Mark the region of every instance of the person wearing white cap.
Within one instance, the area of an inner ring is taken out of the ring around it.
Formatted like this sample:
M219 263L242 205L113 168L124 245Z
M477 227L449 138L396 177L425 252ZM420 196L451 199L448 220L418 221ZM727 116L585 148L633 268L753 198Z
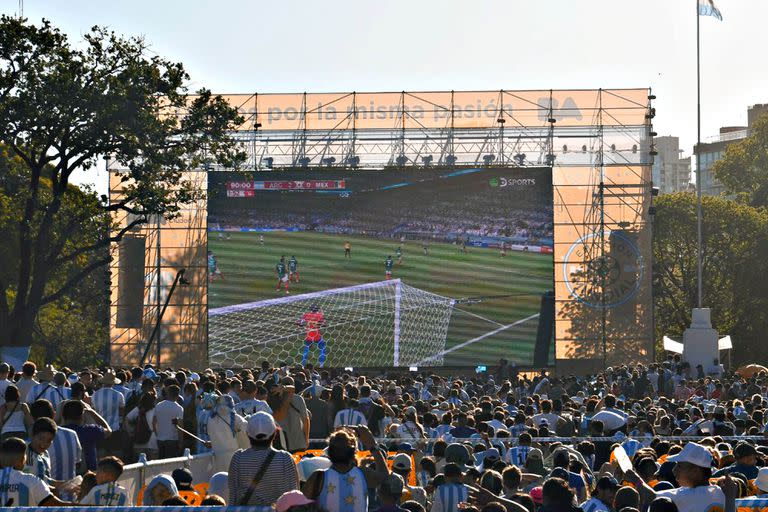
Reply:
M656 492L642 480L633 469L625 473L625 478L636 486L641 494L650 497L647 502L651 501L656 497L667 496L676 504L679 512L712 512L725 510L726 496L719 486L709 484L709 479L712 474L712 456L705 446L689 441L678 454L668 457L668 461L676 463L673 470L675 478L681 487L672 489Z
M768 467L763 467L759 469L757 477L754 481L754 486L762 492L754 498L768 498Z
M423 487L417 486L412 486L408 485L409 477L412 470L412 460L411 456L405 453L399 453L393 458L392 468L392 472L400 475L405 483L405 491L407 495L410 495L410 499L419 503L426 508L427 505L427 494Z
M272 444L278 428L271 414L259 411L248 418L246 431L251 447L234 453L229 466L228 478L229 496L226 502L231 506L269 506L275 503L278 498L286 492L298 489L298 475L296 465L289 452L273 449Z

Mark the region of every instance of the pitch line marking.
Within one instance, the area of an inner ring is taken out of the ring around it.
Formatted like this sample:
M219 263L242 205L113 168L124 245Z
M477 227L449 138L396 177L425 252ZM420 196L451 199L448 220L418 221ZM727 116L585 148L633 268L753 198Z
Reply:
M454 307L456 310L471 316L473 316L480 319L496 325L501 327L505 325L501 323L490 319L476 313L471 312L463 309L462 308Z
M497 329L484 334L475 338L466 341L420 361L418 362L416 366L420 366L436 358L447 354L464 347L508 329L519 325L539 316L539 313L535 314L507 325L503 325Z

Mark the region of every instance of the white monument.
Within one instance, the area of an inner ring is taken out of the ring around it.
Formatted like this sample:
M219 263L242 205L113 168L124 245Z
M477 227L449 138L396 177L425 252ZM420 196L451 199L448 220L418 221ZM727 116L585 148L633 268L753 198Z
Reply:
M719 345L718 334L716 330L712 328L709 308L692 309L692 319L691 326L685 330L683 338L683 352L682 357L684 361L689 363L691 368L695 372L696 367L700 364L704 368L705 372L712 366L715 359L719 359Z

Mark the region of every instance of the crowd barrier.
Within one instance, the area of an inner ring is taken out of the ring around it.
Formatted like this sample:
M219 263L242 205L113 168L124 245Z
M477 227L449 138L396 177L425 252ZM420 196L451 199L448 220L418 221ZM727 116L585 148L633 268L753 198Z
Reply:
M179 468L186 468L191 471L195 483L209 482L214 465L214 453L191 455L189 449L185 449L183 457L167 459L147 461L146 456L141 454L137 463L124 466L123 474L117 481L133 496L133 502L137 503L140 493L153 477L162 474L170 475L173 470ZM168 507L160 507L164 510L168 510ZM143 507L148 509L152 507Z

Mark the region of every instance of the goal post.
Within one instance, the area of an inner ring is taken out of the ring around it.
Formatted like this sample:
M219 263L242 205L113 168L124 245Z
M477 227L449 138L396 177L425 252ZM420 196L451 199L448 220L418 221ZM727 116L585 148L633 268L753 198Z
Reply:
M399 279L388 280L216 308L209 311L209 357L211 365L222 367L258 367L264 359L271 363L286 362L301 362L306 332L300 321L303 315L315 306L324 313L325 325L320 329L327 346L326 366L408 366L431 357L436 365L443 364L440 354L444 351L454 300L405 284ZM312 346L308 361L317 364L319 347Z

